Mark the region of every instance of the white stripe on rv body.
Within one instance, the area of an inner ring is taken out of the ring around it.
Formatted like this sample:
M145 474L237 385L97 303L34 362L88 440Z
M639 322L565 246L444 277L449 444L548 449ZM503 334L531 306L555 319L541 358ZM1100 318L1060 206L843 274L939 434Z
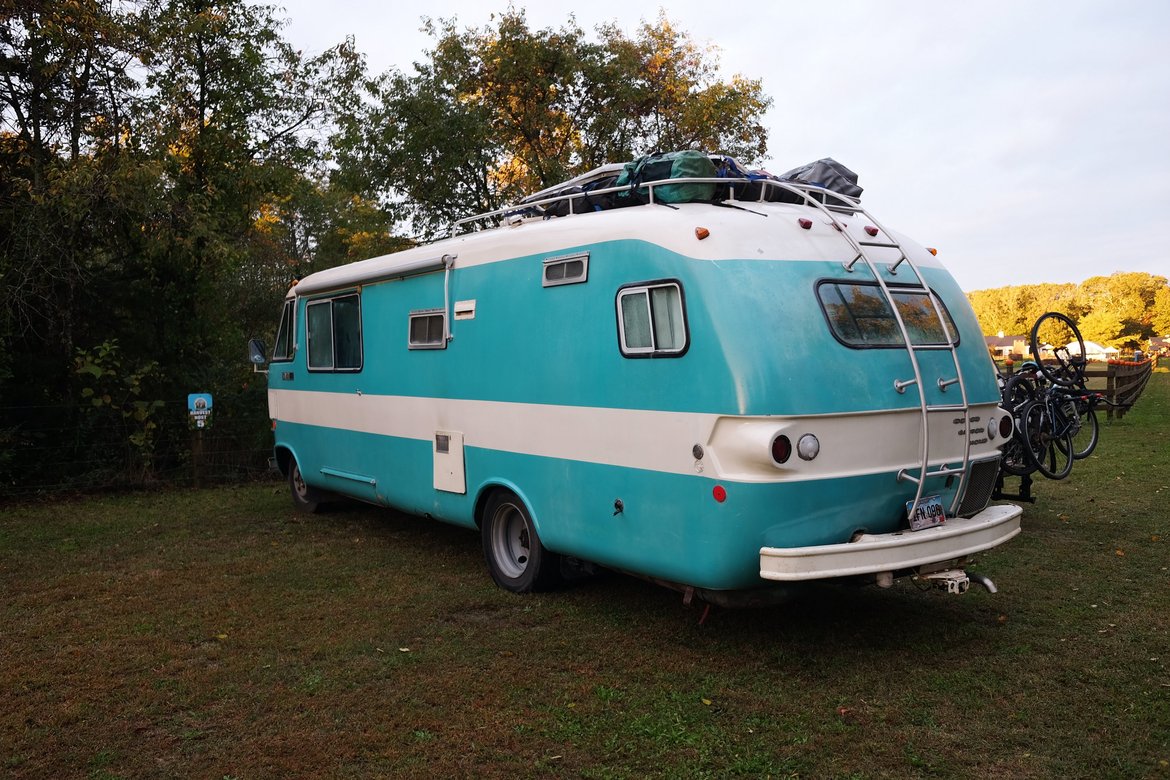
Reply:
M514 453L678 474L701 474L711 478L742 482L806 481L886 472L919 466L918 409L793 417L739 417L699 413L327 392L270 389L268 406L277 422L288 422L431 442L436 430L462 431L466 446ZM932 465L961 462L963 441L952 421L936 417L931 433ZM795 452L781 468L771 461L771 442L780 432L788 435ZM812 462L801 461L795 451L800 435L815 433L821 444L821 454ZM972 461L995 456L997 449L990 443L972 447ZM996 410L994 404L971 408L984 419ZM704 458L697 462L692 455L695 443L704 447Z
M851 247L829 224L826 216L809 208L790 204L749 204L767 217L738 209L716 207L705 204L681 204L677 211L663 206L642 206L549 219L528 219L518 225L475 232L395 253L321 271L306 277L295 289L298 296L345 288L394 275L397 268L409 268L420 261L455 255L454 268L459 269L535 255L548 255L597 243L603 219L606 241L637 240L660 246L681 256L702 261L741 259L768 261L845 261L851 259ZM939 261L914 241L894 235L918 267L940 268ZM897 250L873 247L869 253L876 263L889 263L898 259ZM859 218L844 219L850 233L858 240L872 241ZM803 230L796 222L801 217L813 218L813 230ZM695 234L696 227L706 227L710 237L700 241Z

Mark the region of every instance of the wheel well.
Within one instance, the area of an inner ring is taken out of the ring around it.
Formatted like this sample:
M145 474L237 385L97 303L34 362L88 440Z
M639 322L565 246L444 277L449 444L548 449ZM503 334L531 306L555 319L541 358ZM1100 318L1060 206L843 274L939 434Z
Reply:
M477 497L473 515L476 527L482 529L485 508L492 495L498 491L507 489L502 486L497 484L483 486Z
M278 447L275 451L275 457L278 469L282 475L287 476L289 472L290 464L293 458L291 451L285 447Z

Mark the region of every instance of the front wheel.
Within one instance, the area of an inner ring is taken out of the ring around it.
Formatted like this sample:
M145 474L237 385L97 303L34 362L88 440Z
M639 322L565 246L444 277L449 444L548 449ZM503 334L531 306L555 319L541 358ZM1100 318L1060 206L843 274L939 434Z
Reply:
M290 460L288 478L293 504L298 511L309 513L317 513L320 509L322 499L319 491L306 483L300 470L298 463L295 458Z
M550 589L556 584L560 570L560 557L544 548L523 502L513 492L501 490L496 492L488 501L481 526L482 543L486 561L493 580L501 587L515 593L524 593Z
M1031 330L1029 344L1031 352L1042 374L1052 383L1066 387L1083 386L1086 355L1084 340L1075 323L1067 316L1058 312L1047 312L1038 319ZM1047 364L1042 358L1041 353L1047 341L1053 360Z

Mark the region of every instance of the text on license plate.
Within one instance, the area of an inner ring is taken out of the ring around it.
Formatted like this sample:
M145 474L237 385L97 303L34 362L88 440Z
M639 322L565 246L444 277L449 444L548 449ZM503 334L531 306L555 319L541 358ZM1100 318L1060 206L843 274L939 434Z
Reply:
M945 523L945 511L939 495L935 495L921 498L915 508L913 501L905 502L911 530L915 531L940 525Z

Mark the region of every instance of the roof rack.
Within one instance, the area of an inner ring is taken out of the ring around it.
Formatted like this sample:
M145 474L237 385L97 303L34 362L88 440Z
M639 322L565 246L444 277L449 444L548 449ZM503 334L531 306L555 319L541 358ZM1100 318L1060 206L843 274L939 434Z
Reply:
M734 202L751 203L784 202L815 207L822 210L828 208L839 214L850 214L861 210L860 199L814 185L766 178L754 179L735 177L698 177L663 179L631 185L612 186L588 190L583 189L586 184L605 179L621 169L621 164L611 164L594 170L566 182L540 191L514 204L458 220L452 223L450 233L451 237L458 235L463 227L487 220L495 221L488 227L497 227L501 220L518 223L527 218L548 219L555 215L549 214L546 207L568 202L568 216L595 211L581 212L575 211L574 200L635 190L647 192L647 203L627 205L651 205L659 202L655 197L656 187L689 184L711 184L727 187L728 196L714 198L711 202ZM796 200L776 201L768 196L769 190L778 190L795 196ZM735 193L753 187L759 187L759 196L749 199L738 198Z

